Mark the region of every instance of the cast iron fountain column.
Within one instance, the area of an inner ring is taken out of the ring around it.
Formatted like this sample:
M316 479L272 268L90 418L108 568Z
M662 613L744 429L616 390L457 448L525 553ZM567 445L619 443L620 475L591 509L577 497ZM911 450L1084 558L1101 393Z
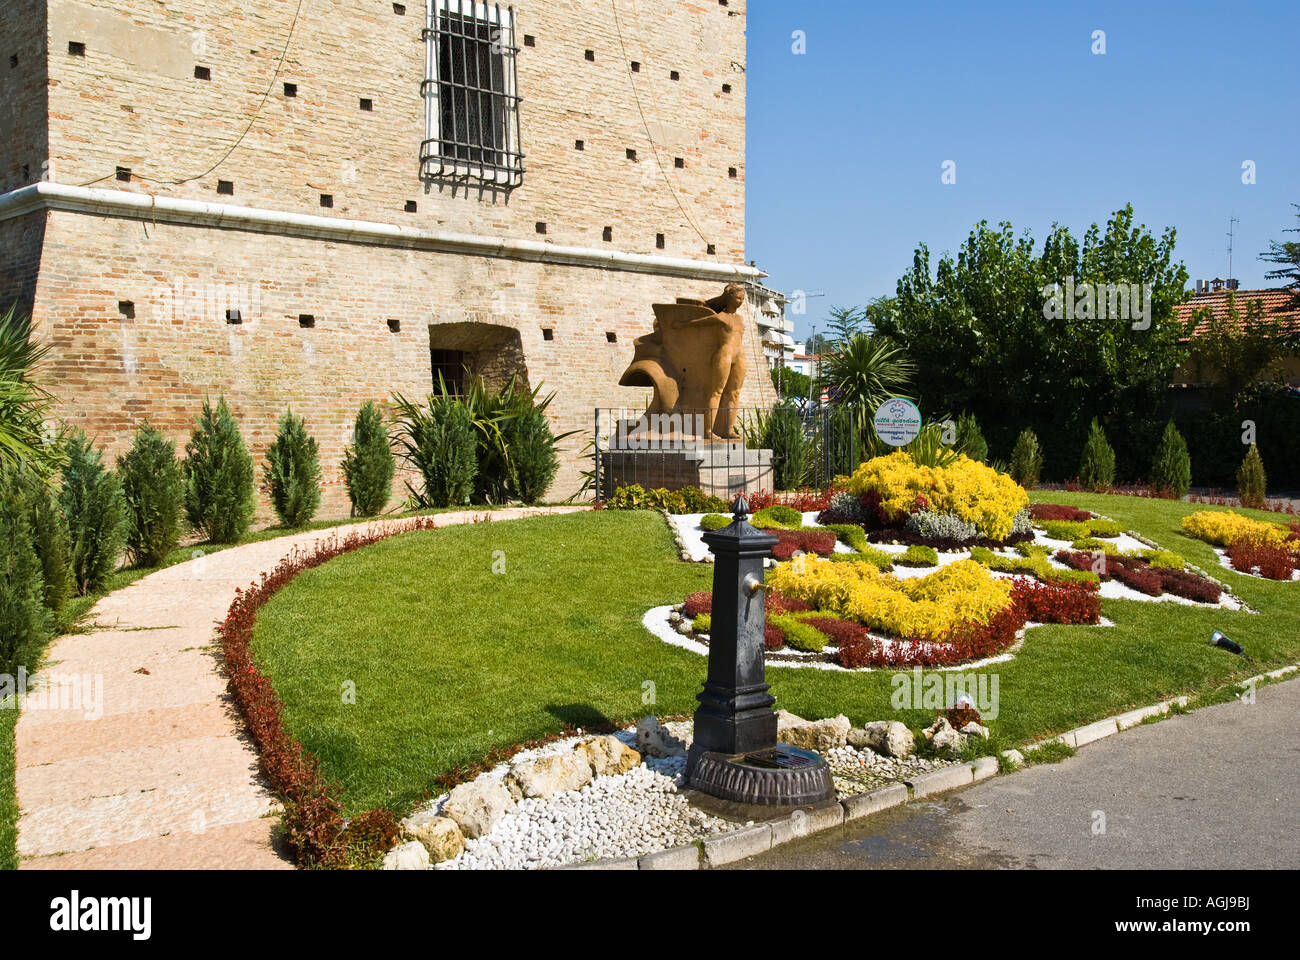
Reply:
M764 562L778 538L754 528L747 521L749 507L742 494L733 505L733 522L721 530L705 533L703 538L715 555L709 653L707 676L694 719L694 740L688 755L687 776L691 786L725 799L762 804L805 804L827 799L834 793L829 768L819 755L777 742L777 719L765 679L764 635L765 611Z

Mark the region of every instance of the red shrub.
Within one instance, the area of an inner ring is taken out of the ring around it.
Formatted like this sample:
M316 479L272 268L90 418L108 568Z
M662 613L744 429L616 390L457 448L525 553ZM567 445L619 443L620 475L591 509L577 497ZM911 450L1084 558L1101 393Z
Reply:
M707 591L699 591L688 595L683 604L682 614L689 619L693 619L703 613L711 613L712 593Z
M774 505L789 506L801 512L821 511L825 509L831 495L835 492L833 487L822 491L807 489L777 493L761 490L744 494L752 512Z
M1106 561L1106 572L1112 578L1137 591L1152 596L1160 596L1163 591L1162 579L1159 573L1153 569L1144 561L1134 558L1107 556Z
M837 539L836 534L832 531L816 529L806 529L802 530L770 530L778 539L778 543L772 548L772 557L778 560L788 560L798 551L811 552L826 556L833 552Z
M847 643L851 643L860 638L866 637L868 631L862 625L854 622L832 617L816 617L814 618L804 618L803 622L813 627L826 635L830 644L840 647Z
M1223 589L1218 583L1185 570L1178 570L1152 567L1151 569L1160 576L1163 589L1167 592L1192 600L1205 603L1218 603Z
M1032 519L1040 521L1058 521L1081 522L1093 519L1093 513L1068 505L1040 503L1030 504L1029 514Z
M764 608L766 614L779 613L789 613L809 611L813 609L810 603L798 599L788 598L778 594L770 593L766 595Z
M848 669L855 669L875 665L879 665L881 653L880 643L869 636L864 629L860 636L847 637L841 641L837 655L837 659L840 665Z
M1044 584L1032 579L1016 577L1013 583L1013 601L1023 606L1027 620L1042 623L1071 624L1097 624L1100 618L1101 600L1098 590L1094 585L1083 583Z
M918 666L927 667L948 666L998 655L1017 640L1017 631L1026 623L1023 605L1014 601L984 625L968 621L958 625L940 641L915 638L892 643L887 646L867 636L850 640L841 646L838 658L842 666L853 668L869 666L892 668Z
M1287 548L1252 544L1246 541L1238 541L1228 546L1227 555L1233 568L1244 573L1258 572L1259 576L1275 580L1290 580L1296 567L1296 558Z
M765 623L764 636L764 644L766 649L771 650L775 650L781 648L785 643L785 632L779 627L769 622Z
M945 715L950 725L955 729L959 730L968 723L981 724L982 718L978 711L973 707L963 704L951 706L947 711Z

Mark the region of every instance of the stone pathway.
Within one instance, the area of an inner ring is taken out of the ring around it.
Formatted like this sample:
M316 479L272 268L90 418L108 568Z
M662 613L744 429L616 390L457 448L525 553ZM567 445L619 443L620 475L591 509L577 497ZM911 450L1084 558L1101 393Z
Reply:
M134 869L138 868L281 869L293 867L270 843L277 803L260 778L256 754L227 695L215 626L223 619L236 591L269 570L295 547L305 547L334 534L369 526L363 523L233 547L156 572L102 599L90 613L93 631L59 638L52 644L44 670L30 686L29 696L39 700L43 688L60 708L25 708L16 727L17 795L20 808L18 847L23 869ZM496 521L584 510L582 505L437 514L436 526L449 526L486 518ZM71 683L57 689L58 678L78 678L75 700Z

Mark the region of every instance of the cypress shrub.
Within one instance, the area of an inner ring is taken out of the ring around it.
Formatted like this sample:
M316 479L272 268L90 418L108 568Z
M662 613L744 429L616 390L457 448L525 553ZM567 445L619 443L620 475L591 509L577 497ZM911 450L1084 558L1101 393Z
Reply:
M545 495L555 477L559 462L556 450L557 440L544 413L544 407L530 407L502 425L502 432L511 465L513 492L523 503L531 505L539 502Z
M958 419L956 427L957 436L956 449L971 459L982 463L987 462L988 448L977 421L973 414L963 413Z
M345 452L342 466L352 507L352 516L370 517L379 514L389 502L395 469L395 463L386 426L378 409L372 401L368 401L359 411L354 424L353 443Z
M68 460L63 471L63 483L59 495L59 502L68 525L71 549L71 567L75 587L80 594L85 595L102 589L116 566L126 540L126 512L120 479L103 465L102 455L82 432L76 431L70 435L67 446Z
M204 401L195 429L186 447L186 459L183 466L185 509L190 525L212 543L236 543L249 527L255 507L254 465L225 401L221 397L215 410L208 399Z
M1262 508L1265 504L1267 479L1263 462L1256 445L1252 442L1236 476L1239 497L1244 507Z
M127 522L126 545L134 563L139 566L151 567L160 565L177 545L181 535L184 504L184 483L181 466L176 457L175 444L146 422L137 431L131 449L117 460L117 473L121 479L126 506Z
M789 490L801 485L807 472L810 444L804 434L803 423L796 409L783 403L772 409L763 422L761 433L761 446L773 450L773 490Z
M407 484L414 505L421 507L444 507L469 503L477 473L477 440L473 414L461 399L444 391L441 395L430 394L427 409L397 394L393 401L398 414L396 440L402 455L421 476L421 490Z
M1115 455L1098 420L1094 418L1091 423L1083 451L1079 469L1079 479L1085 491L1104 492L1112 486L1115 474Z
M1151 469L1151 482L1157 493L1180 499L1189 491L1191 479L1191 465L1186 443L1171 419L1166 426L1161 440L1156 450Z
M303 420L288 410L279 422L277 436L268 450L263 474L265 483L269 489L271 502L282 526L292 528L300 527L309 522L319 506L321 497L320 489L321 473L319 465L318 444L307 432Z
M1014 447L1009 467L1009 474L1015 482L1026 489L1032 488L1039 480L1043 464L1043 455L1036 436L1032 429L1026 428L1019 435Z
M20 664L32 671L51 635L53 618L43 599L44 587L41 563L33 546L33 532L28 521L28 505L22 481L12 466L0 466L0 673L15 674Z
M22 492L26 505L26 513L33 540L33 545L42 568L43 590L43 603L57 617L73 590L70 537L67 524L53 489L33 471L23 471Z

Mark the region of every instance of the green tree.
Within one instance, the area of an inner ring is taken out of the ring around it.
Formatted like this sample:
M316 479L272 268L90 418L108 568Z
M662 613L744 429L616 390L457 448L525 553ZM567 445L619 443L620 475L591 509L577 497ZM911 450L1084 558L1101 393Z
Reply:
M1277 269L1268 271L1265 275L1267 279L1283 281L1279 286L1292 294L1287 310L1300 310L1300 241L1270 241L1268 250L1259 256L1262 261L1277 264ZM1288 233L1300 233L1300 227L1283 230ZM1300 219L1300 204L1292 204L1296 209L1296 215Z
M1271 381L1278 362L1296 353L1296 340L1279 317L1264 313L1262 300L1248 299L1244 313L1240 308L1235 293L1229 291L1223 314L1218 316L1209 305L1192 312L1185 329L1189 342L1189 363L1196 379L1210 384L1211 404L1217 409L1238 408L1251 392L1251 387L1261 381Z
M780 398L809 398L811 386L809 376L788 368L781 370L775 369L770 370L773 387L778 390Z
M76 589L83 595L101 590L115 569L125 544L127 527L121 483L116 475L104 466L101 453L81 431L76 430L69 436L59 503L68 525L71 548L71 568Z
M1081 458L1078 474L1080 482L1085 490L1096 492L1105 492L1113 485L1115 474L1115 454L1100 423L1094 418L1090 426L1088 435Z
M1265 505L1267 480L1263 462L1256 445L1252 442L1237 473L1238 495L1244 507L1261 508Z
M0 460L0 673L15 674L19 665L33 671L51 632L54 618L43 600L44 585L41 562L33 546L33 532L28 521L28 505L23 488L24 483L13 464Z
M1093 417L1102 417L1121 440L1120 462L1132 475L1145 470L1158 430L1150 414L1162 406L1173 374L1186 355L1179 342L1183 327L1175 320L1176 307L1185 297L1187 271L1173 259L1175 232L1169 228L1158 239L1125 207L1111 217L1104 229L1092 224L1081 242L1058 224L1037 251L1030 234L1016 235L1008 222L992 230L985 221L977 224L955 256L944 256L932 272L928 247L918 246L912 269L900 279L894 304L877 320L877 332L905 346L917 369L912 383L927 419L942 410L968 410L977 417L993 450L1010 448L1018 428L1029 426L1041 438L1048 474L1066 475ZM1074 301L1068 314L1055 315L1066 291L1105 290L1105 284L1151 284L1150 326L1130 307L1130 318L1112 316L1106 295L1107 317L1101 319L1096 301Z
M1013 450L1009 468L1009 473L1015 482L1026 489L1030 489L1037 484L1041 474L1043 458L1036 436L1032 429L1026 428L1019 433Z
M973 414L965 412L958 419L956 423L956 449L970 458L982 463L987 461L988 455L988 447L978 423Z
M205 398L194 432L186 447L186 458L183 467L185 485L184 496L185 510L191 525L212 543L236 543L247 531L255 509L255 476L254 463L240 434L238 426L224 400L220 398L215 410Z
M860 307L834 307L829 310L828 328L830 333L828 339L832 350L838 349L855 336L863 332L863 327L867 319L867 311Z
M30 469L20 468L21 478L18 490L25 499L28 523L33 535L33 545L42 568L43 591L42 596L44 604L57 618L74 589L71 561L71 545L69 529L54 488Z
M184 506L184 483L181 466L176 456L175 445L146 421L137 431L131 449L117 460L117 472L122 481L127 517L126 546L135 564L146 567L159 566L180 541Z
M387 505L391 498L395 464L387 428L374 401L367 401L359 411L354 424L353 443L346 449L342 466L352 507L352 516L370 517L379 514Z
M271 503L282 526L290 528L301 527L308 523L319 507L321 474L317 441L309 435L302 419L294 415L290 408L279 421L277 435L267 452L267 459L263 469L264 483L269 490Z
M1151 470L1151 484L1158 493L1180 498L1189 491L1191 479L1191 465L1186 442L1171 419L1167 424L1160 443L1155 452Z

